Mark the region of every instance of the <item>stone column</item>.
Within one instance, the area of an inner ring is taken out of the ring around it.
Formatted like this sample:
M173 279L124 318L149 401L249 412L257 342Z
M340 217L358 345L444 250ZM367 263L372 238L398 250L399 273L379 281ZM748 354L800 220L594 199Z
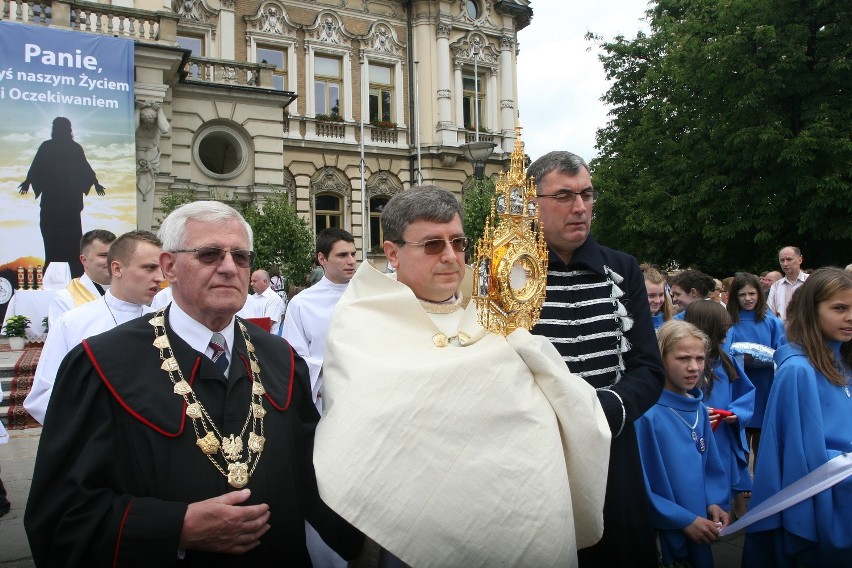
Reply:
M514 146L515 108L513 97L514 87L514 68L512 54L515 44L511 37L503 36L500 40L500 90L501 94L500 107L500 127L502 135L504 152L511 152Z
M451 30L451 24L441 22L436 26L438 85L437 93L438 103L438 128L440 132L441 143L448 144L454 144L454 133L447 130L452 128L451 88L449 35Z

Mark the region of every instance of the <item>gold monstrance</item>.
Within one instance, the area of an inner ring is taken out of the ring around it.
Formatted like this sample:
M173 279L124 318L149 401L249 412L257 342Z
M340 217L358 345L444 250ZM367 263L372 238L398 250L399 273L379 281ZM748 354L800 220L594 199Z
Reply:
M535 199L536 189L535 182L526 178L524 165L525 161L520 127L516 127L516 140L508 173L501 173L496 184L496 190L483 233L475 248L474 259L475 278L472 296L477 306L479 323L491 332L507 335L518 328L531 329L539 318L546 291L547 249L539 219L538 205Z

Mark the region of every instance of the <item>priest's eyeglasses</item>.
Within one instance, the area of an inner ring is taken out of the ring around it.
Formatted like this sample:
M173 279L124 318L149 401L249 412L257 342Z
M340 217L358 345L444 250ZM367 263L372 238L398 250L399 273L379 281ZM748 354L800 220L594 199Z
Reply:
M196 253L196 257L202 264L209 265L217 265L224 261L226 253L230 253L233 261L235 265L241 268L250 267L256 257L254 251L236 249L228 250L215 247L198 247L200 248L175 250L170 252L179 253Z
M464 252L471 246L471 237L457 237L450 240L438 239L431 239L419 242L413 242L401 240L395 240L391 242L401 245L422 246L426 255L434 255L441 254L444 250L448 242L454 252Z
M593 189L588 189L578 192L567 190L561 190L554 194L537 194L536 197L541 198L550 198L560 204L573 205L578 197L581 200L583 204L591 204L595 202L597 197L597 191Z

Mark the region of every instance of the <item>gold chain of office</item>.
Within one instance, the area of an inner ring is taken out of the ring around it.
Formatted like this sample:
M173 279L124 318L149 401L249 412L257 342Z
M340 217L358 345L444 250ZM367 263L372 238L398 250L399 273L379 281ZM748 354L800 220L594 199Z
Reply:
M237 324L244 338L249 357L253 382L248 413L241 432L237 435L223 436L183 375L172 350L165 326L164 309L160 309L149 322L154 327L155 337L153 345L160 350L161 368L166 371L173 385L173 392L184 398L186 405L186 415L191 419L196 436L196 444L219 472L225 477L231 486L239 489L246 486L258 463L265 444L263 421L266 411L263 407L262 400L265 390L260 381L260 368L252 342L245 326L237 319ZM249 433L247 443L242 442L250 422L253 426ZM216 457L221 456L227 469L227 473ZM243 461L243 449L247 455Z

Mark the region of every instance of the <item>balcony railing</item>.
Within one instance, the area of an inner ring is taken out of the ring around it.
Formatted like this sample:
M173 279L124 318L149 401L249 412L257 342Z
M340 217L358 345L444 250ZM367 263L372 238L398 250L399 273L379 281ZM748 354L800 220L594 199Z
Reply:
M90 2L76 2L65 0L0 0L0 16L4 19L23 23L51 25L82 31L136 40L176 45L176 38L178 15L169 12L151 11Z
M345 123L334 121L327 121L315 120L316 136L322 138L344 139L346 134Z
M196 56L192 56L187 63L185 70L189 79L199 81L222 84L253 86L268 88L273 88L273 71L276 67L271 64L242 62L224 59L218 59Z
M385 128L370 125L370 141L374 143L391 144L397 144L399 139L397 128Z

